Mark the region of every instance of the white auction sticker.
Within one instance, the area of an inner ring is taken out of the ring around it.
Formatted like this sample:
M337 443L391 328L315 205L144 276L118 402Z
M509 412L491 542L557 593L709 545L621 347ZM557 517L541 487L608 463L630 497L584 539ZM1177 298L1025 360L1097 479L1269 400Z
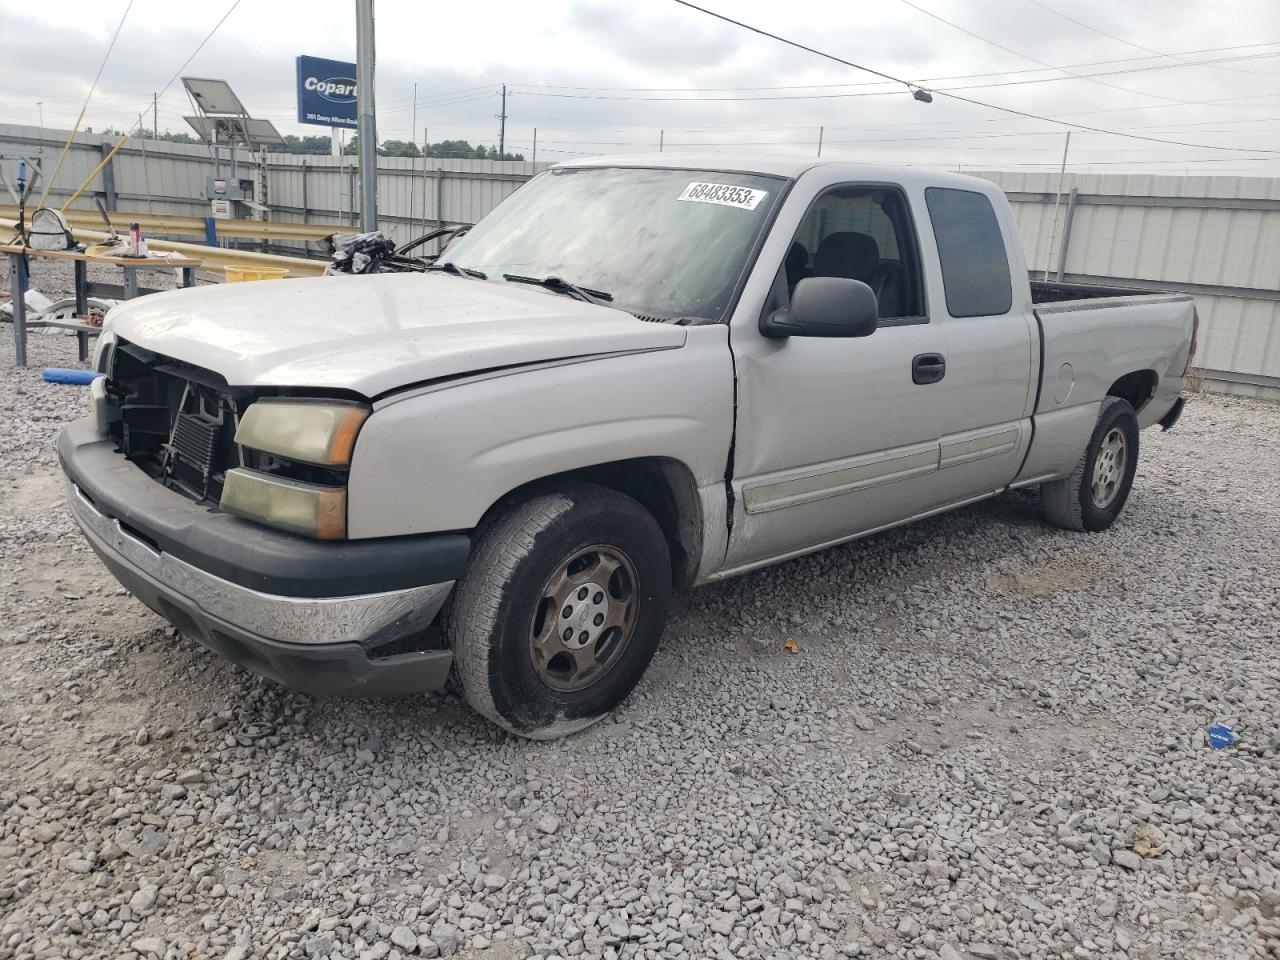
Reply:
M767 191L740 186L702 182L694 182L689 184L677 199L680 201L710 203L754 210L767 195Z

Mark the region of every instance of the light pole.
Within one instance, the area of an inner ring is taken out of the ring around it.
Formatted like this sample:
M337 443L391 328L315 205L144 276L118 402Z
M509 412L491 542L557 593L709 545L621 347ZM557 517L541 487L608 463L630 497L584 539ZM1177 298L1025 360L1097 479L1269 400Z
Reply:
M377 190L375 96L374 78L375 66L375 50L373 0L356 0L357 86L357 127L359 142L359 172L361 188L360 222L362 231L371 232L377 229Z

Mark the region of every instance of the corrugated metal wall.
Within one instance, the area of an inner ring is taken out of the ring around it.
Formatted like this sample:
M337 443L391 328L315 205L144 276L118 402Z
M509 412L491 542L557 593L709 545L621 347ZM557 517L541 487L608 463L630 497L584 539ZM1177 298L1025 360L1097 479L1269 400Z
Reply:
M1047 267L1054 277L1061 266L1064 279L1084 282L1137 283L1195 294L1201 323L1196 363L1214 389L1280 398L1280 178L1092 174L1067 174L1063 198L1055 213L1057 174L993 172L978 175L997 183L1011 199L1031 269L1037 277Z
M538 171L550 165L518 161L379 158L379 228L401 243L440 221L453 224L473 224ZM202 217L209 213L205 182L215 171L208 147L133 139L116 154L108 168L74 204L76 208L93 209L95 195L104 199L108 209ZM273 221L356 224L352 201L356 158L267 154L267 198ZM77 133L49 197L60 205L94 169L115 144L118 137ZM39 156L46 177L51 175L68 132L0 124L0 155ZM244 151L238 152L237 177L252 180L259 175L258 163ZM220 176L230 176L227 153L224 149Z
M428 158L379 158L379 228L401 243L423 232L424 222L428 227L437 221L473 224L538 171L549 165L517 161L490 161ZM355 224L351 191L358 193L353 157L326 157L271 154L268 158L269 194L274 219L300 221L304 200L311 219Z
M116 208L158 214L203 216L208 209L207 201L202 200L207 176L212 175L212 162L208 150L204 146L130 140L111 161L107 182L100 174L75 203L75 208L94 209L94 196L105 197L109 185L116 198ZM68 152L49 197L60 206L98 165L120 138L79 132ZM35 127L0 124L0 155L38 156L46 178L52 174L68 132ZM14 164L6 163L6 171L12 179ZM0 193L3 203L12 202L6 193ZM42 183L35 194L38 199Z

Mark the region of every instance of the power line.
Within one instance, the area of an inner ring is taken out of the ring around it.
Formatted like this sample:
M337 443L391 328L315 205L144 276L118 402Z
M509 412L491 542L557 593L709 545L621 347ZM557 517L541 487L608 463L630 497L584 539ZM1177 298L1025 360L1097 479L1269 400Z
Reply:
M675 125L663 122L643 123L627 123L615 121L571 120L565 118L521 114L514 118L525 121L551 122L553 126L544 129L575 131L587 131L597 127L605 127L609 129L593 131L603 133L625 133L635 129L650 130L664 129L691 133L728 131L813 131L819 122L791 125L757 124L700 126L690 125ZM936 127L950 128L968 124L1011 123L1006 117L970 120L913 121L901 123L879 124L864 123L854 124L823 124L828 131L847 130L917 129ZM1168 122L1135 126L1129 129L1160 129L1175 130L1183 128L1271 122L1280 122L1280 116L1271 118L1239 119L1226 118L1217 120L1181 123ZM1019 135L1056 136L1056 131L1040 130L1004 135ZM1232 133L1240 130L1203 131ZM462 119L484 119L478 117Z
M829 144L861 144L865 145L948 142L953 141L1003 139L1023 137L1057 137L1056 131L1019 131L1017 132L987 133L913 137L879 137L844 139L827 138L825 142ZM778 140L728 141L723 140L693 141L686 142L667 140L665 146L674 147L724 146L791 146L794 140ZM545 143L611 146L642 146L651 141L643 140L613 141L588 139L582 140L546 138ZM1156 148L1149 147L1133 148L1109 148L1080 145L1076 149L1110 152L1120 149L1148 152ZM1060 147L1044 148L1058 153ZM1027 147L1022 149L1034 152L1039 148ZM1005 147L980 148L983 149L1008 149ZM811 131L816 128L811 125L807 129ZM1231 133L1238 131L1217 131Z
M527 82L515 82L516 86L544 89L606 92L655 93L676 93L680 92L711 93L838 89L883 85L883 80L859 83L813 84L748 87L604 87L589 85L555 84ZM1037 73L1066 71L1090 67L1132 63L1152 57L1125 57L1063 65L922 78L918 82L923 84ZM1210 60L1184 60L1177 64L1159 64L1134 67L1128 70L1111 71L1090 76L1108 76L1134 72L1171 69L1181 66L1198 66L1245 60L1270 59L1280 56L1280 52L1273 52L1218 58ZM1280 45L1280 41L1265 41L1247 44L1183 51L1178 54L1154 54L1160 58L1235 51ZM1057 77L1049 79L1058 80L1076 79L1072 77Z
M1101 86L1127 93L1178 103L1187 103L1177 98L1131 90L1118 85L1099 80L1089 75L1076 74L1064 68L1058 67L1023 53L977 33L920 6L911 0L898 0L903 4L918 12L971 37L1012 55L1047 68L1060 70L1078 79L1083 79Z
M1216 145L1196 144L1115 131L1042 116L1028 112L988 103L947 91L933 91L946 98L1026 118L1048 122L1070 128L1183 147L1201 147L1220 151L1280 154L1280 150L1265 148L1254 149ZM898 83L918 94L925 93L917 84L841 58L733 19L695 4L687 0L674 0L674 2L766 37L833 61Z
M888 96L899 93L897 89L856 92L784 94L773 96L660 97L622 96L608 94L558 93L519 89L520 93L529 96L571 99L636 101L643 102L750 102L839 99ZM1165 63L1126 69L1085 74L1070 73L1066 76L1038 77L946 87L934 86L935 80L923 79L912 83L916 88L926 85L931 93L1017 86L1079 80L1089 80L1099 77L1175 69L1185 64ZM866 84L833 85L817 87L742 88L770 90L805 89L831 89L872 86L884 87L883 81ZM1221 62L1236 62L1243 59L1270 59L1280 55L1276 53L1244 57L1222 58L1212 61L1198 61L1197 65ZM1166 105L1197 106L1210 101L1191 101L1145 94L1166 101ZM1128 93L1139 93L1124 88L1114 87ZM1061 71L1067 68L1050 67L1045 69ZM1025 73L1043 71L1012 71ZM699 88L685 88L695 91Z
M572 99L670 102L713 102L838 99L887 96L898 93L897 89L858 92L784 94L773 96L660 97L623 96L609 94L555 93L521 89L522 94L532 96ZM1070 74L1066 76L1038 77L946 87L934 86L935 80L923 79L913 82L916 87L925 86L932 92L994 88L1047 83L1174 69L1187 64L1164 63L1111 71L1102 71L1091 74ZM806 87L742 88L747 90L834 89L853 87L884 87L884 82ZM1220 58L1216 60L1197 61L1196 66L1222 62L1236 62L1246 59L1270 59L1280 55L1276 53L1241 57ZM1170 105L1196 106L1210 101L1190 101L1161 97ZM1002 74L981 74L972 76L996 76L1011 73L1045 72L1049 70L1060 71L1067 68L1051 67L1035 71L1009 71ZM682 88L697 92L701 88ZM1137 93L1116 87L1124 92ZM586 87L577 89L596 89Z
M1185 63L1195 63L1183 59L1184 54L1162 52L1123 38L1064 13L1038 0L1026 0L1031 4L1051 14L1099 35L1135 49L1141 50L1156 56L1170 58ZM1251 71L1234 69L1227 67L1217 67L1221 69L1231 72L1253 75L1265 75L1280 76L1279 74L1268 71Z
M242 0L233 0L228 9L164 86L158 94L153 94L157 103L158 97L164 95L183 71L239 5ZM109 162L120 149L135 130L139 129L143 123L141 111L138 121L114 146L60 209L65 210L76 200L88 185Z
M159 96L163 96L191 62L198 54L240 4L242 0L233 0L224 14L215 24L209 32L200 42L192 53L182 64L160 91Z
M73 139L83 119L90 101L118 39L120 33L133 5L133 0L129 0L113 34L93 81L86 95L78 116L68 137L59 155L52 173L46 180L37 206L42 207L53 184L57 177L70 148ZM43 128L43 115L40 123Z

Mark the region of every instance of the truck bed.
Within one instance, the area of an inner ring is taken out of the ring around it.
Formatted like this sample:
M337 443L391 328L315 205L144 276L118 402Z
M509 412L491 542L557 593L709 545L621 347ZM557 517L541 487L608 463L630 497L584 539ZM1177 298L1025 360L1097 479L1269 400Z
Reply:
M1138 286L1115 286L1075 283L1060 281L1031 279L1030 284L1033 304L1038 306L1044 304L1055 304L1072 301L1134 297L1169 296L1168 291L1155 290Z
M1038 416L1099 399L1123 379L1140 372L1131 392L1141 427L1149 426L1164 416L1176 401L1182 389L1195 323L1194 303L1190 295L1163 291L1032 281L1034 312L1041 331L1041 367L1043 379ZM1092 410L1084 417L1083 426L1091 429L1096 415Z

